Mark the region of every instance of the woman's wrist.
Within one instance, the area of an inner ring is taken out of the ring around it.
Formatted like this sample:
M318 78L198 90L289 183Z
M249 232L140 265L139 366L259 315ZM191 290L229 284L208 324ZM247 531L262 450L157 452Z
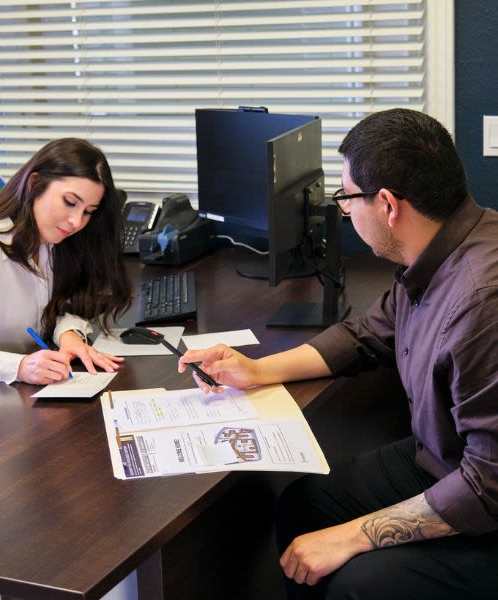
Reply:
M85 334L79 330L73 329L70 330L67 330L60 334L59 339L59 346L63 345L64 337L68 335L66 334L71 334L71 337L74 342L75 338L76 338L84 343L87 343L87 339Z

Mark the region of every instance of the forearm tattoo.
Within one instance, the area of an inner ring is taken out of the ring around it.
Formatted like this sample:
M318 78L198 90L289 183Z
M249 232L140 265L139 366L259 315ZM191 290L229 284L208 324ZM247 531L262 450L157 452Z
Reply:
M445 522L441 518L430 506L425 499L423 493L408 500L368 515L361 525L361 529L376 549L405 543L453 535L459 533Z

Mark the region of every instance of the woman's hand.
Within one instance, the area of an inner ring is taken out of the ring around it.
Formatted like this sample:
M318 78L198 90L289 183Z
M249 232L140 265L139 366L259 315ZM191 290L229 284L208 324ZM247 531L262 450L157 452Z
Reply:
M96 350L83 341L79 335L73 331L66 331L60 336L59 340L60 350L69 355L70 359L79 358L89 373L96 374L95 365L103 369L108 372L113 372L119 369L124 360L122 357L117 357L106 353L102 353Z
M24 357L21 361L18 369L17 380L31 384L46 385L67 379L70 372L70 359L69 355L62 351L40 350Z
M220 344L204 350L189 350L179 359L178 370L181 374L186 370L189 363L199 363L200 368L213 378L218 384L232 386L241 389L245 389L258 384L257 375L256 361L247 357L235 350L223 344ZM216 391L221 391L222 387L212 388L207 384L199 379L194 372L193 377L199 387L205 392Z

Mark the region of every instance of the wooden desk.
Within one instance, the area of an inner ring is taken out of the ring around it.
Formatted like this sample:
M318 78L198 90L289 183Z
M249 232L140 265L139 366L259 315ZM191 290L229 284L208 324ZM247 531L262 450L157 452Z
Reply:
M150 600L164 598L161 547L177 535L227 492L240 477L228 473L134 481L120 481L113 478L99 401L48 402L31 398L35 387L23 384L8 386L0 383L0 594L20 598L41 600L98 599L135 568L139 569L139 598ZM311 279L287 281L273 289L264 281L242 279L235 274L234 267L240 253L233 248L209 256L189 267L197 270L198 320L188 324L188 332L218 331L250 327L262 344L243 349L254 357L288 348L307 340L313 331L267 329L264 324L284 300L319 300L319 283ZM131 357L111 385L113 390L164 386L173 389L192 387L190 374L177 375L175 357ZM292 383L288 388L302 408L324 396L332 380ZM129 266L137 285L141 277L157 272L157 268L144 267L132 259ZM378 285L385 288L391 272L380 266ZM357 266L359 288L365 263L362 258ZM348 280L353 282L356 271L352 266ZM133 308L124 323L134 319Z

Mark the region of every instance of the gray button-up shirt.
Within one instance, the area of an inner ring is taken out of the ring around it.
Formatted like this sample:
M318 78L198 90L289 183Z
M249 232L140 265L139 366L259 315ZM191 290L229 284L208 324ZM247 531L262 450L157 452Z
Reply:
M469 197L450 218L412 266L399 269L392 287L360 318L332 326L311 340L310 344L318 350L334 374L352 373L381 364L396 364L409 400L413 433L417 441L416 459L418 464L439 480L425 492L426 501L447 523L460 532L479 534L498 529L498 212L479 206Z

